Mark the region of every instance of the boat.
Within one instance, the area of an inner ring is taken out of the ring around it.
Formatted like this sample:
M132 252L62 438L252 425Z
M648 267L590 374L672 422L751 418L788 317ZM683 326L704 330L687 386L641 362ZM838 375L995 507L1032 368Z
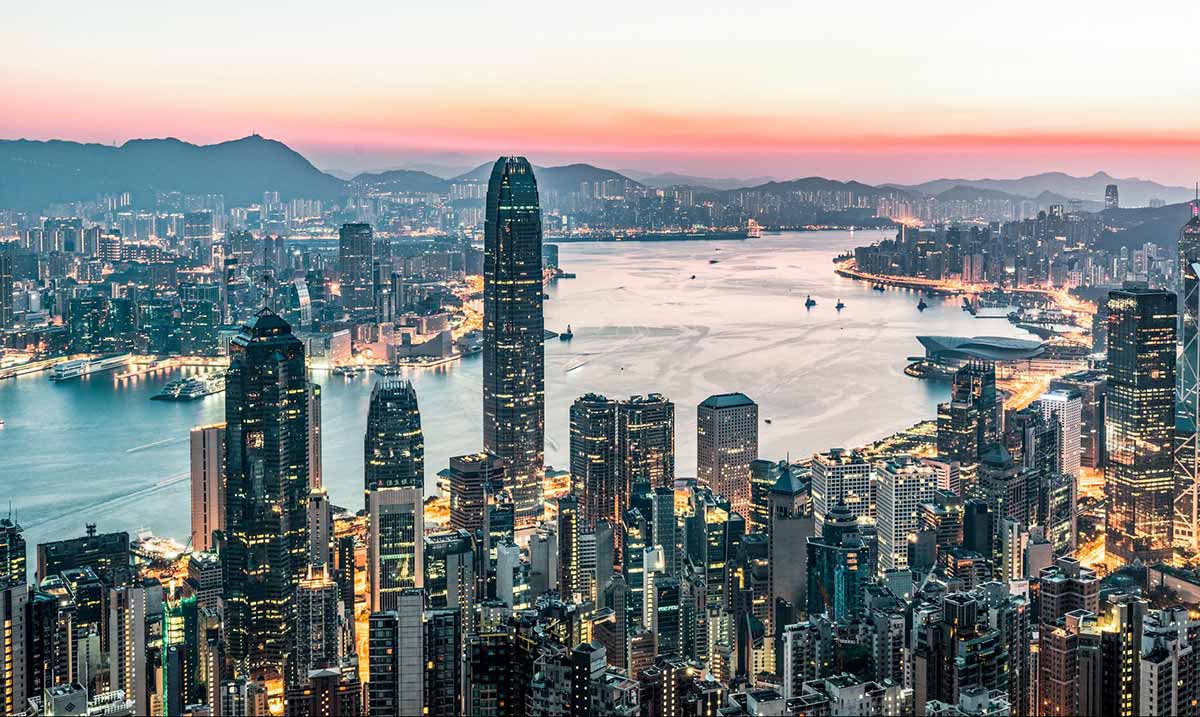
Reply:
M747 224L747 230L746 235L748 239L762 238L762 226L753 220L749 220Z
M689 277L693 280L696 279L696 275L694 274Z
M576 273L568 272L560 272L556 277L563 279L573 279L577 277Z
M197 400L225 390L225 375L222 371L200 376L195 376L176 379L167 383L157 395L151 397L151 400L174 401L188 401Z
M805 302L805 308L811 308L817 304L816 300L815 300L809 295L808 295Z
M710 259L709 262L709 264L714 264L718 263L718 260L716 259Z
M110 370L128 365L130 361L130 354L116 354L97 358L85 359L77 359L58 364L53 369L50 376L50 380L59 381L70 380L91 374Z
M573 332L569 323L565 331L559 334L560 341L570 341L573 337Z
M924 298L920 298L919 303L918 302L917 307L919 311L924 311L928 306L924 300Z
M836 310L839 311L845 308L845 304L839 299L835 307Z
M764 420L766 424L770 424L772 423L772 419L768 418L766 419L764 419Z
M881 292L885 291L884 285L880 284L876 284L872 286L873 290Z
M542 296L543 300L548 300L550 299L550 295L545 293L544 292Z
M375 373L381 376L389 377L402 375L403 371L398 365L386 364L375 367Z
M356 378L359 372L359 367L350 365L352 366L341 366L335 367L332 371L333 375L342 376L348 378Z
M5 421L2 419L0 419L0 428L4 428L5 424Z

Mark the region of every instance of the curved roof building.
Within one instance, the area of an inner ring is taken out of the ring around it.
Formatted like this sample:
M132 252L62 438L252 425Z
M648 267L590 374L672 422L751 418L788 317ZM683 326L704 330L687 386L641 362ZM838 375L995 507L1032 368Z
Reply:
M943 362L949 360L980 359L990 361L1011 361L1032 359L1041 356L1045 351L1044 344L1038 341L1001 337L984 337L918 336L917 340L925 347L927 359Z

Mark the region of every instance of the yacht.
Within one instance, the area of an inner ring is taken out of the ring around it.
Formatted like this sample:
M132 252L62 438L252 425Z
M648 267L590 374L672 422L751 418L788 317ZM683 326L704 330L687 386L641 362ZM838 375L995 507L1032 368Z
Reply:
M176 379L167 383L157 395L151 397L151 400L176 401L188 401L197 400L225 390L225 376L222 371L201 376L195 376Z
M130 354L118 354L90 359L77 359L58 364L52 369L50 380L61 381L74 379L91 374L111 370L119 367L128 365L130 358Z
M386 364L375 367L375 373L381 376L389 377L394 376L398 376L403 374L403 370L398 366L390 364Z
M353 378L358 376L359 370L357 366L349 365L351 366L340 366L336 367L332 370L332 374L345 377L346 378Z

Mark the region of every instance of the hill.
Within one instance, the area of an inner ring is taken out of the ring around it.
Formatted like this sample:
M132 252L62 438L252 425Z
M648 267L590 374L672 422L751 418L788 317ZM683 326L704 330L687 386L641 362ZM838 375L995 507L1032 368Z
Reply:
M230 206L260 200L264 189L278 191L281 197L333 198L345 193L346 183L315 168L307 159L280 142L256 135L212 145L195 145L172 138L132 140L118 147L61 141L0 140L0 206L39 209L51 203L92 200L99 194L131 192L137 201L150 201L155 191L179 191L190 194L222 193Z
M350 181L351 186L355 188L368 188L379 191L445 193L449 188L451 182L422 171L400 169L374 173L362 173L353 177Z
M612 180L628 181L636 185L640 183L615 171L596 167L588 164L578 163L554 167L542 167L534 165L534 171L540 193L554 192L565 194L579 191L581 183L585 181L592 182ZM464 182L487 183L491 173L494 163L489 161L466 173L449 180L450 184Z
M935 196L959 186L999 191L1025 198L1034 199L1047 192L1061 197L1103 203L1106 185L1117 184L1122 205L1131 207L1146 206L1151 199L1157 198L1169 202L1184 202L1191 198L1193 190L1187 188L1163 185L1152 181L1135 178L1115 178L1104 172L1099 172L1087 177L1079 177L1060 172L1049 172L1013 179L938 179L915 185L889 185L918 192L927 196Z

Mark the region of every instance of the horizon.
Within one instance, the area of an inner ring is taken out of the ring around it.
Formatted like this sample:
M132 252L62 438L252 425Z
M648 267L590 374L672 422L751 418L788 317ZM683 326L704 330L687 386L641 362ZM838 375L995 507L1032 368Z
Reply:
M0 34L6 48L0 91L12 101L0 124L0 136L104 142L139 136L176 135L200 144L254 132L279 138L324 168L348 170L427 162L438 156L475 156L495 146L560 164L581 157L608 167L709 176L821 176L909 184L937 177L1009 177L1052 171L1088 176L1096 170L1190 187L1200 158L1200 101L1183 89L1194 63L1190 30L1200 18L1199 8L1144 7L1136 13L1090 12L1020 0L1001 9L964 7L941 0L920 12L887 5L794 8L776 4L736 10L702 0L647 8L631 2L610 5L601 24L586 10L539 4L518 10L481 4L404 8L373 2L334 16L315 3L302 3L285 13L218 0L202 18L168 7L132 7L115 22L110 10L71 0L64 5L15 7ZM54 52L45 53L45 27L54 27ZM1080 53L1101 36L1103 52ZM254 44L230 27L255 30Z

